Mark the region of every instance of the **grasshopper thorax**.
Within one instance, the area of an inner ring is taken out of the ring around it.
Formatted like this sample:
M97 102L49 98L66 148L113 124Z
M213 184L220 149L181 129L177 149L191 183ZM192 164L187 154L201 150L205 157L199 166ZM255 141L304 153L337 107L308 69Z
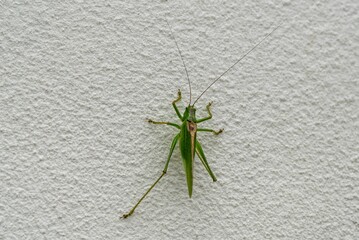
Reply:
M195 114L196 110L194 107L194 106L189 105L188 108L187 106L183 115L183 120L186 121L196 122L196 118Z

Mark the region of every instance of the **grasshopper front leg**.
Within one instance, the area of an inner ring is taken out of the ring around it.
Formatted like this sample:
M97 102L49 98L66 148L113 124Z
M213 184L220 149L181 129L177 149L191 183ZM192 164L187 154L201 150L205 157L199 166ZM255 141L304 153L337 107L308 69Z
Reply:
M207 106L206 107L207 111L209 116L201 119L199 119L195 122L198 123L208 120L212 118L212 112L211 114L210 108L212 104L212 102L209 102Z
M175 99L172 103L172 105L174 108L178 117L179 117L182 122L183 120L183 118L178 109L176 105L176 103L180 101L181 99L181 92L179 88L178 92L178 96L177 99ZM168 122L153 121L152 119L146 119L149 123L156 124L163 124L173 126L179 129L180 129L180 127L179 125L174 123Z
M178 91L178 95L177 99L175 99L172 103L173 106L175 110L177 115L180 119L182 121L183 121L183 117L179 111L176 105L176 103L180 101L181 99L181 92L179 88Z

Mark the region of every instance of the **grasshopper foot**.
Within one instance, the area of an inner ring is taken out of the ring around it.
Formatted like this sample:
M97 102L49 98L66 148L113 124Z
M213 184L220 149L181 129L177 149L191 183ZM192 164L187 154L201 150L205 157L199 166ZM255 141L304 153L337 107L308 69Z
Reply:
M171 103L174 104L179 101L182 99L180 98L182 98L180 89L178 89L178 95L177 99L176 99Z
M127 214L124 214L119 218L122 219L120 218L125 219L132 215L134 211L132 210Z
M154 121L152 119L146 118L146 121L150 123L153 123Z
M218 130L220 131L215 131L214 134L217 135L218 135L224 131L223 127L222 129Z

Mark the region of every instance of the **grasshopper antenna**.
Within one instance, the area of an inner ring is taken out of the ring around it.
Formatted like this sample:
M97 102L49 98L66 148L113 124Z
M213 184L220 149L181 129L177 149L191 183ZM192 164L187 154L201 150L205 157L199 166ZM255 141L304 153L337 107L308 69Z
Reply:
M205 92L210 88L224 75L231 69L248 55L255 49L266 39L281 26L282 23L281 23L274 29L270 32L256 44L249 50L240 58L231 66L225 71L209 85L200 95L194 102L193 105L194 106L196 102L200 99Z
M184 67L186 74L188 82L190 94L190 100L189 105L191 105L192 99L191 83L189 77L189 76L184 60L181 52L175 37L172 31L172 29L166 17L166 22L170 30L171 36L174 40L178 51Z

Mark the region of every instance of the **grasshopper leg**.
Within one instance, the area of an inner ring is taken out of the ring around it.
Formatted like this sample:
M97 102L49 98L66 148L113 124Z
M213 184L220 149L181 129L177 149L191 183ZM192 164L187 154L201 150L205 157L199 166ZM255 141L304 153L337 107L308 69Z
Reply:
M178 92L178 96L177 99L175 99L172 103L173 106L177 115L180 119L182 121L183 121L183 117L179 111L176 105L176 103L180 101L181 99L181 92L179 88Z
M179 129L180 129L180 126L177 124L169 122L160 122L154 121L150 119L146 119L149 123L156 124L163 124L173 126Z
M201 119L199 119L195 122L198 123L203 122L208 120L212 118L212 114L210 108L212 104L212 102L209 102L207 106L206 107L207 111L209 116Z
M208 163L204 154L204 152L201 145L197 139L196 142L196 153L197 155L200 159L205 168L215 183L216 180L217 182L217 180L210 167Z
M218 135L224 131L224 129L223 128L217 131L216 131L212 129L202 128L197 128L197 131L207 132L211 132L216 135Z
M167 172L167 170L171 156L180 136L180 134L177 134L174 138L172 142L170 150L167 161L162 173L160 176L151 186L141 198L137 203L128 213L123 215L121 218L125 218L124 219L132 215L138 206L147 195Z

